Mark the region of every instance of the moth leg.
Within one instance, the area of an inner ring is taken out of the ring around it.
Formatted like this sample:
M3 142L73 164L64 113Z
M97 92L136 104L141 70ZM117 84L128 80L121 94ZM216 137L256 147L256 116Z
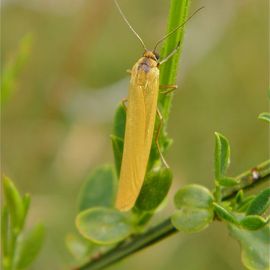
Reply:
M128 98L123 98L121 101L122 106L124 107L125 111L127 111L127 107L126 103L128 102Z
M175 53L177 53L180 47L180 40L177 45L173 51L162 60L158 63L160 65L166 62L173 56L174 56Z
M166 94L164 95L174 92L178 87L178 85L174 84L170 85L160 85L160 87L158 88L163 89L167 89L163 91L160 91L161 94Z
M157 114L159 118L159 124L156 135L155 139L155 143L157 147L161 159L166 168L169 168L169 166L166 161L160 149L160 146L158 140L160 135L161 129L163 125L163 117L161 113L157 107Z

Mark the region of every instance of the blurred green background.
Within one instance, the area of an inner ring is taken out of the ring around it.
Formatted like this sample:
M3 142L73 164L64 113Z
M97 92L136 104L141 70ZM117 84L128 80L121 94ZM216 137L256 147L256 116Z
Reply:
M94 167L100 164L113 162L110 138L114 111L121 99L127 95L128 79L126 72L142 54L141 46L122 20L111 0L52 1L44 0L2 0L1 12L2 18L1 67L12 57L24 35L32 32L33 43L30 57L17 84L16 90L2 109L2 172L11 177L22 192L29 192L32 196L32 204L28 224L41 221L45 224L47 231L45 244L40 255L31 269L68 269L75 263L65 247L65 237L68 232L75 231L74 221L78 191L85 178ZM219 131L230 140L232 151L231 175L236 175L266 159L268 155L268 125L256 119L259 113L267 110L268 66L268 1L237 0L201 1L193 0L191 10L205 5L204 10L194 17L187 25L178 81L179 87L176 91L169 123L169 133L175 142L166 157L174 173L174 181L167 208L157 216L159 220L169 216L172 210L172 197L177 188L187 183L200 183L212 189L213 183L213 167L214 131ZM109 269L134 269L237 270L242 269L238 244L229 237L225 225L215 222L204 232L192 235L178 234L117 264ZM164 0L138 1L120 0L120 4L132 24L150 48L165 33L169 2Z

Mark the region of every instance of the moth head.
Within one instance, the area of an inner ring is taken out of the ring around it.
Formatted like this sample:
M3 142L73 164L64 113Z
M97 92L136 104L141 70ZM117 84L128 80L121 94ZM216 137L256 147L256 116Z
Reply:
M158 53L154 51L146 50L143 55L143 56L154 60L154 61L158 61L159 57L159 54Z

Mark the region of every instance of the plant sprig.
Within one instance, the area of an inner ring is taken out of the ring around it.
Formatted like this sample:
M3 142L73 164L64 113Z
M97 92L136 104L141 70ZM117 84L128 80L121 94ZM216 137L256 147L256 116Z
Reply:
M29 194L21 196L13 182L8 177L4 177L2 182L3 188L4 200L1 212L1 232L2 256L2 266L4 270L11 270L26 269L32 262L40 251L43 242L44 234L44 228L42 224L39 224L27 231L24 230L24 226L30 204L30 198Z
M269 190L264 190L256 196L245 196L243 191L270 178L270 160L256 166L256 171L249 170L236 177L226 176L230 158L230 147L228 139L219 133L215 133L215 172L214 181L215 187L212 192L205 187L193 184L179 189L175 196L175 211L170 218L147 230L145 226L151 219L155 212L161 208L166 197L172 181L172 174L170 169L163 170L159 163L159 156L153 143L145 181L138 199L132 211L125 213L114 210L113 200L104 201L104 193L109 199L114 198L115 194L114 188L109 190L105 186L94 194L91 190L98 190L97 183L103 182L105 178L108 185L113 187L120 170L122 157L125 128L125 109L120 105L116 111L112 139L115 161L115 168L100 167L88 178L80 196L84 205L89 205L83 211L79 211L76 220L77 227L82 236L89 241L85 245L84 251L91 247L92 261L88 259L89 253L84 253L80 260L81 266L76 269L83 270L94 270L102 269L124 258L173 234L178 230L191 233L198 232L204 229L215 220L222 221L228 224L236 239L240 241L247 237L240 233L244 230L260 232L264 235L269 218L263 216L269 205ZM187 18L190 2L189 0L171 0L168 28L168 32L184 22ZM171 60L160 67L160 85L170 85L175 83L179 60L181 53L181 48ZM159 106L162 112L165 122L160 143L163 151L167 149L171 142L167 135L166 128L172 101L172 95L159 95ZM161 51L161 56L167 55L177 46L178 42L183 42L184 28L166 40ZM250 261L254 260L254 252L247 257ZM107 250L101 250L105 246Z

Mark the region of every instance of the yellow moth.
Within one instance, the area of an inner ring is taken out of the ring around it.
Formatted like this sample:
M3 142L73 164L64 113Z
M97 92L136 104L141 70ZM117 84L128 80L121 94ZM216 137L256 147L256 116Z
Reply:
M135 31L125 17L116 0L114 0L117 7L121 15L129 27L141 42L145 50L142 57L136 62L131 71L131 76L128 94L128 104L126 112L126 121L124 141L124 148L120 172L120 176L118 189L115 206L119 211L127 211L133 207L139 194L144 181L154 133L156 114L160 117L160 123L162 123L162 116L158 110L157 105L159 90L159 65L168 60L177 50L179 46L163 60L159 62L159 57L155 50L162 41L177 30L184 25L180 25L160 40L152 51L148 50L140 37ZM161 126L159 126L156 138L156 144L162 160L166 168L168 166L160 151L158 143L158 137ZM173 86L167 86L171 88ZM193 14L188 20L194 15Z

